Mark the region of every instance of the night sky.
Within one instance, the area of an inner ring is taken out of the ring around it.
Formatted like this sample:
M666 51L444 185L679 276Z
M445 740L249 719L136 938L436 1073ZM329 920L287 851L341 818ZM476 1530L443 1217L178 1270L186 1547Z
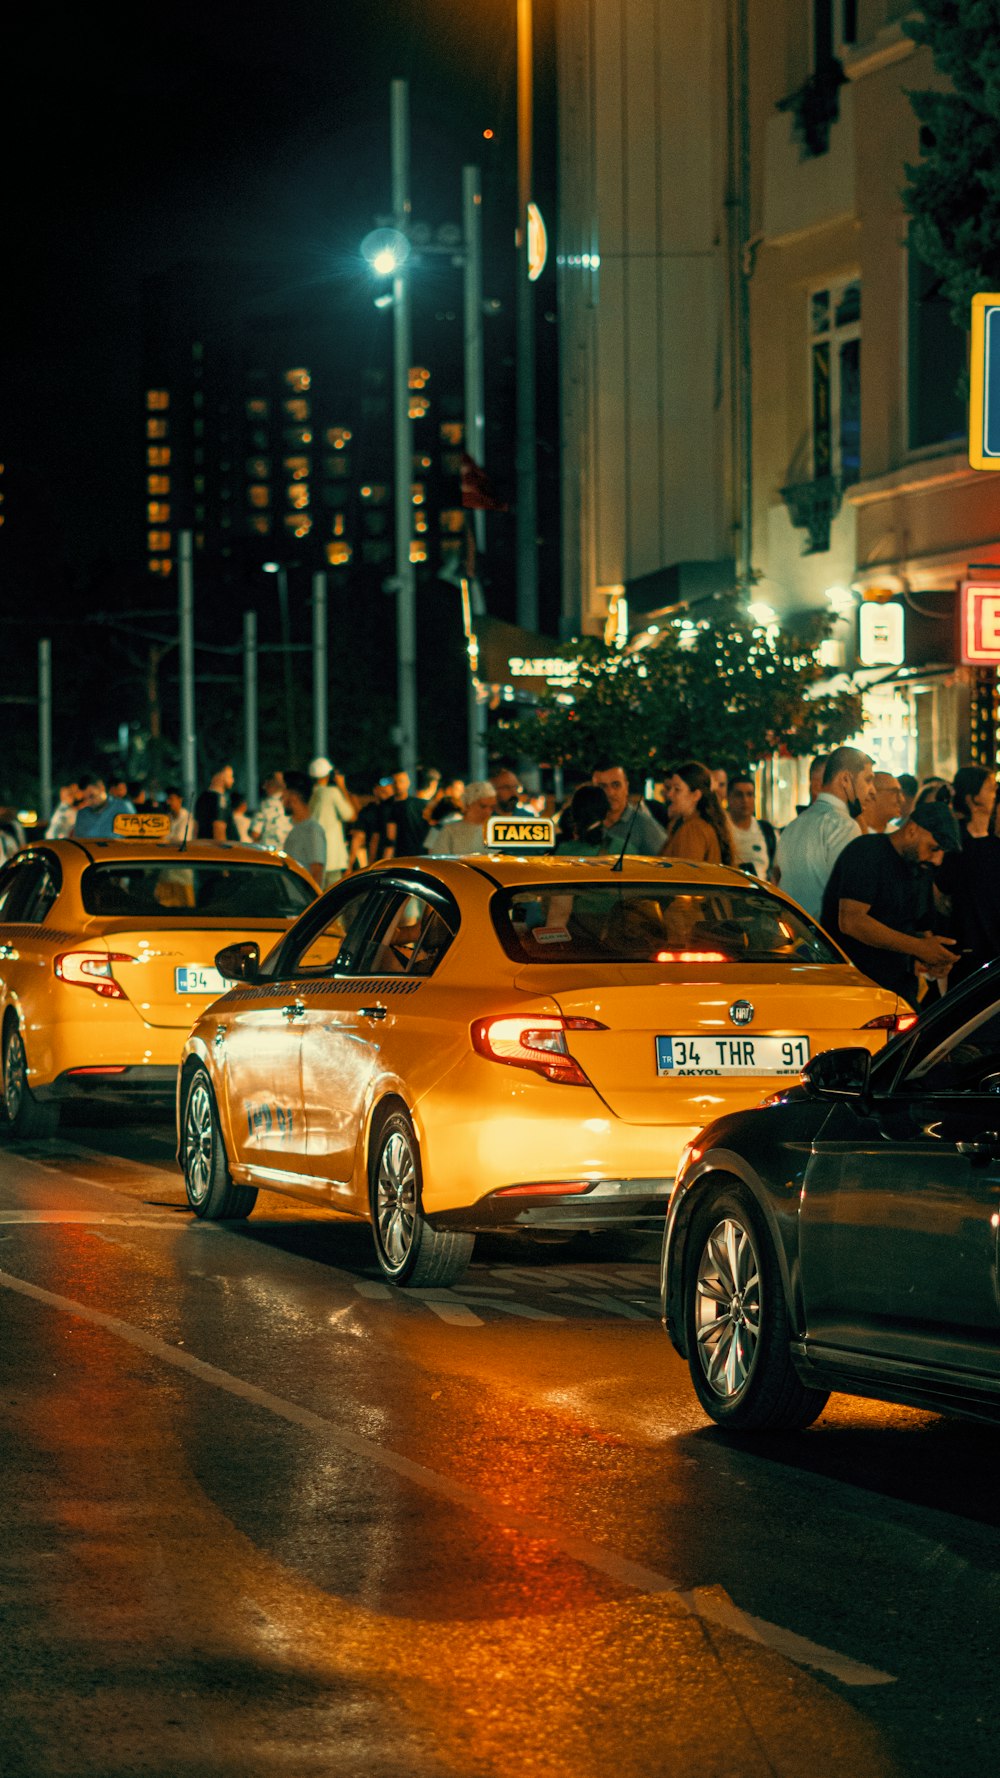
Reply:
M355 300L369 328L370 294L362 289L357 244L389 201L389 81L402 76L411 83L413 214L434 224L460 220L461 165L475 160L484 173L487 293L510 277L515 217L516 0L386 0L371 6L343 0L285 0L281 6L174 0L167 9L63 5L19 15L6 34L5 154L8 240L0 436L6 468L6 523L0 535L0 653L27 662L43 619L128 600L141 457L140 293L143 279L189 259L216 261L239 290L240 264L273 265L277 283L330 283L331 315L348 328ZM548 8L542 0L535 12L542 56Z

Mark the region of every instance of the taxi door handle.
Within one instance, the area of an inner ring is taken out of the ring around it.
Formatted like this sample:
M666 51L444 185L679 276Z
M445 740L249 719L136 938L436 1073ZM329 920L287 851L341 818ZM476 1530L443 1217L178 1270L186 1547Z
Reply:
M370 1007L360 1007L359 1012L360 1016L366 1017L376 1020L384 1020L387 1016L387 1009L383 1004Z
M304 1015L306 1008L304 1003L300 1000L296 1001L281 1008L281 1013L283 1017L289 1020L300 1018Z

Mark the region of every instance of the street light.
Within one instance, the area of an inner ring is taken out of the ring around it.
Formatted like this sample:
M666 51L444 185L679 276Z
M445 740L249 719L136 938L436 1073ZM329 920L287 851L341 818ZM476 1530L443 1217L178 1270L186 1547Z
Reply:
M391 277L405 264L410 254L410 243L403 231L393 228L377 228L365 236L361 244L361 252L375 274L380 277Z
M277 584L283 668L286 744L289 763L294 763L297 756L294 716L294 688L292 671L287 568L282 564L271 561L262 564L263 572L277 577Z

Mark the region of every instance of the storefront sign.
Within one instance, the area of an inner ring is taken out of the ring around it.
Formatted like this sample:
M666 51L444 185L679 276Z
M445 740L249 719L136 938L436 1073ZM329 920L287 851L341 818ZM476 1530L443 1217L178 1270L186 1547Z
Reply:
M965 664L1000 665L1000 584L965 581L961 587L961 659Z
M508 660L508 668L511 679L541 679L552 685L565 686L574 684L578 676L578 661L556 657L526 657L510 656Z
M859 659L864 666L901 665L905 662L905 612L902 605L863 603L859 611Z
M972 300L971 327L969 432L969 461L973 468L983 470L1000 470L1000 294L978 294Z

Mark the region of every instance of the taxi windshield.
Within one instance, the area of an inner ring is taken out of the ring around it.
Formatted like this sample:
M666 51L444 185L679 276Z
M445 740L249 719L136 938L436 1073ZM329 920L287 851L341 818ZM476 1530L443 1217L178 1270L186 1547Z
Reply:
M174 859L97 863L84 872L80 885L86 913L98 917L155 918L165 916L250 919L293 919L315 898L311 886L294 872L279 865L227 862L183 862Z
M501 893L493 902L494 924L507 955L518 962L572 963L685 963L692 964L786 963L833 964L844 961L819 929L805 915L762 888L723 885L699 886L636 882L617 883L606 880L591 883L527 886Z

